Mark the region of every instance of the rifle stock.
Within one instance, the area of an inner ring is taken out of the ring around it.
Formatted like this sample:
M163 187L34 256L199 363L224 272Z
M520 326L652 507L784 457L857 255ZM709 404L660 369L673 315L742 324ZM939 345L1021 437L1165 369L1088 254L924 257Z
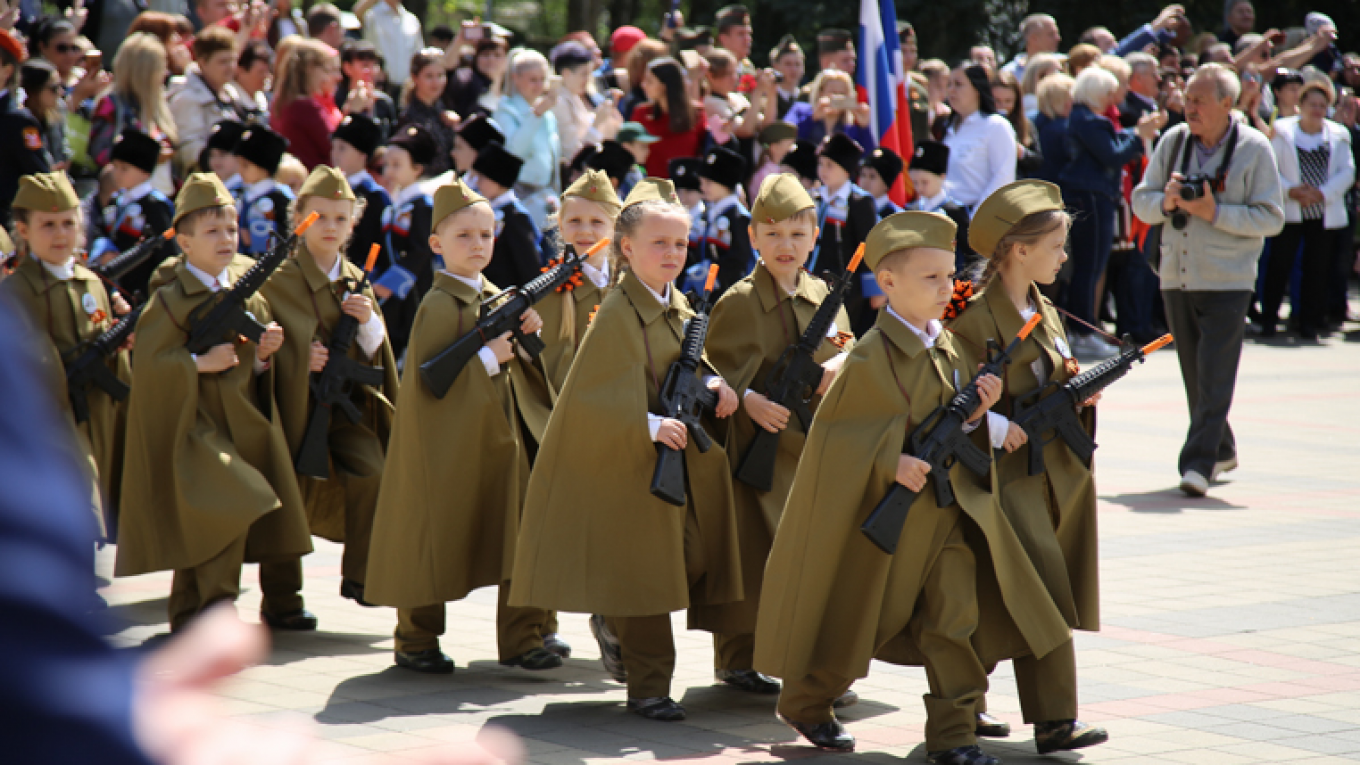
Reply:
M671 364L659 395L663 417L678 420L686 426L687 435L702 454L711 448L712 440L703 428L700 418L705 410L712 411L717 405L717 395L699 381L698 372L708 328L711 291L719 269L716 263L710 266L706 283L699 297L695 315L686 326L680 358ZM684 451L674 449L662 443L657 443L658 457L650 488L651 494L673 505L682 506L686 504Z

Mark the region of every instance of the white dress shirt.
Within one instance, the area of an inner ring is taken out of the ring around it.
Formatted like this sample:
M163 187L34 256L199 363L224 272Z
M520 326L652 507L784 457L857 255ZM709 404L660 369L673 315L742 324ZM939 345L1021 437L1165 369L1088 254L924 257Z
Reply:
M59 281L66 281L72 279L74 275L74 255L63 263L59 265L54 265L42 260L35 255L30 253L30 256L39 262L48 273Z
M365 39L373 43L386 63L390 83L405 83L410 77L410 64L413 56L423 48L422 25L420 19L400 5L395 9L385 0L381 0L361 19Z
M602 263L602 267L598 269L588 262L582 261L582 273L587 278L599 289L604 290L608 285L610 277L609 263L607 257Z
M381 319L380 312L375 305L369 319L359 326L356 340L367 358L371 359L380 348L385 335L385 327ZM327 276L330 282L340 281L342 277L342 256L338 255ZM346 292L345 298L349 297L350 293Z
M934 347L943 330L942 323L938 320L929 321L924 331L901 317L889 304L886 308L887 313L902 323L929 349ZM989 438L993 443L994 448L1001 448L997 443L996 432L992 424L991 417L992 413L988 411ZM978 422L963 424L963 433L970 433L978 427ZM1005 432L1004 425L1001 432L1001 441L1004 442ZM956 375L955 385L957 389L960 385Z
M950 149L945 188L948 194L971 210L1002 186L1014 181L1016 177L1017 147L1014 129L1006 119L997 114L985 115L980 112L974 112L957 125L951 124L943 141Z
M184 263L188 271L202 282L213 293L230 287L228 270L224 269L220 274L214 276L195 266L186 259ZM257 354L253 360L253 370L257 374L269 369L269 362L260 360ZM190 355L196 362L198 357L195 353Z

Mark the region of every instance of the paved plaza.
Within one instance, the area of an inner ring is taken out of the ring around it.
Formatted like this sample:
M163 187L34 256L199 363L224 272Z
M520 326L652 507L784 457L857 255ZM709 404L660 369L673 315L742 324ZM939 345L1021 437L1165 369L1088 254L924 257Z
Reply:
M990 710L1015 726L1011 739L983 744L1007 763L1067 762L1102 763L1318 763L1360 760L1360 463L1355 456L1360 427L1360 332L1312 345L1248 343L1232 415L1242 464L1204 499L1186 499L1177 489L1176 456L1188 420L1174 351L1162 351L1107 393L1099 411L1097 486L1100 494L1103 630L1077 634L1082 719L1109 728L1110 743L1081 752L1040 759L1021 717L1009 663L997 669L989 696ZM353 765L474 739L485 726L501 725L523 736L530 762L557 765L651 759L710 765L816 759L846 763L923 762L923 671L877 663L856 687L863 701L841 715L859 743L855 754L825 754L813 749L773 717L774 700L713 686L710 635L684 631L684 615L675 615L679 661L672 693L690 712L682 724L646 721L623 710L624 689L604 675L584 615L562 614L562 632L575 651L565 668L537 674L496 663L493 589L448 606L450 628L442 647L459 666L454 676L424 676L392 666L393 609L363 609L338 596L340 547L317 539L317 551L305 559L307 606L321 618L315 634L276 634L270 660L227 683L222 694L229 713L266 726L291 713L315 720L327 761ZM116 580L104 587L118 645L131 646L165 630L169 573ZM256 621L260 601L255 566L247 566L239 609L244 619ZM98 568L106 584L111 577L113 554L104 550Z

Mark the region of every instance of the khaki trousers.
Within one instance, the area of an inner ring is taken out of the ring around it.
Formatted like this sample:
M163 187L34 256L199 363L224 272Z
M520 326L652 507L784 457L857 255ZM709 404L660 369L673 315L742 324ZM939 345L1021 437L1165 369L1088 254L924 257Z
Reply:
M544 609L508 606L507 601L510 587L508 581L499 586L497 616L498 659L503 661L517 657L536 647L543 647L543 635L556 630L555 612ZM405 653L412 653L439 648L439 638L446 630L446 604L440 603L421 607L398 609L398 626L395 634L396 650Z
M240 594L240 578L247 538L242 536L227 546L222 552L200 565L187 569L175 570L168 602L169 619L172 633L180 631L196 616L217 602L224 600L235 601ZM302 584L302 566L300 557L259 564L259 578L262 594L262 610L271 614L282 615L301 609L304 602L301 594Z

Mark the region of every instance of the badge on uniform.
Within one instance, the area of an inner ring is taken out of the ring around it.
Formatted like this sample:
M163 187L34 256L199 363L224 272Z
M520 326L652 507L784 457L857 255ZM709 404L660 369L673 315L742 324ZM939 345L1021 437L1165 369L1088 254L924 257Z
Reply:
M93 294L86 293L82 296L81 301L82 307L87 314L93 315L99 310L99 306L97 300Z
M25 127L22 132L24 144L26 148L33 151L37 151L43 148L42 138L37 128L31 127Z
M262 213L265 219L270 220L274 220L274 204L272 200L267 197L260 200L256 205L256 209Z

